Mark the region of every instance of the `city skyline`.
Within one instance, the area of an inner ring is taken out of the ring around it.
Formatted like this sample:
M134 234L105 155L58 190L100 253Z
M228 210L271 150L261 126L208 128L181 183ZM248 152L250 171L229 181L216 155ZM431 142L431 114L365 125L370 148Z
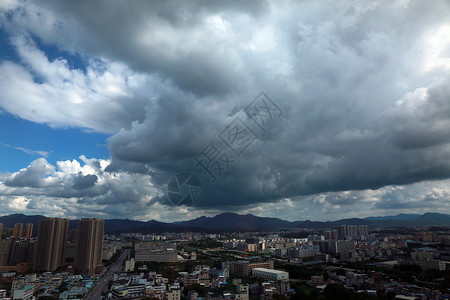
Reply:
M19 213L71 219L85 218L151 220L171 223L230 212L295 221L302 220L329 221L355 217L359 218L430 212L450 214L450 50L447 37L450 33L450 7L448 1L402 1L391 3L376 1L318 2L277 1L212 3L138 2L133 6L108 1L55 3L8 0L0 4L0 215ZM18 226L15 236L29 235L31 230Z
M373 216L365 218L359 218L339 219L327 221L307 220L286 220L281 218L265 217L260 217L248 214L246 215L241 215L234 213L222 213L212 217L203 217L171 223L152 220L148 222L125 219L108 219L82 218L78 220L70 220L68 241L77 241L78 228L84 219L88 224L93 220L100 220L102 223L101 227L104 232L110 234L126 233L135 231L147 234L152 233L175 232L213 232L217 233L234 231L239 232L243 232L281 230L308 230L330 228L343 224L361 226L369 226L372 228L381 228L400 227L404 228L434 226L446 226L450 225L450 215L435 213L413 214L400 214L392 216ZM15 217L33 222L37 225L41 220L48 219L52 217L39 216L11 215L6 217L10 220L5 220L0 217L0 227L5 225L2 222L6 221L10 228L6 227L5 237L14 238L13 230ZM92 234L89 238L86 234L82 240L85 240L87 244L95 244ZM89 226L84 230L92 230L98 226ZM27 225L34 225L31 222Z
M393 227L382 228L377 225L355 224L353 219L319 228L307 228L266 230L253 230L249 232L234 231L215 233L198 231L180 232L143 233L139 230L132 230L118 234L104 234L104 219L85 218L78 221L77 231L69 230L68 220L61 218L42 218L39 224L37 238L14 237L22 223L8 224L6 240L0 240L0 269L4 279L0 286L0 296L26 300L44 297L58 298L113 299L145 299L149 298L174 300L211 298L243 300L255 298L264 299L304 299L308 293L308 299L448 299L450 243L449 226L419 226L399 227L397 222ZM29 258L35 257L33 267Z

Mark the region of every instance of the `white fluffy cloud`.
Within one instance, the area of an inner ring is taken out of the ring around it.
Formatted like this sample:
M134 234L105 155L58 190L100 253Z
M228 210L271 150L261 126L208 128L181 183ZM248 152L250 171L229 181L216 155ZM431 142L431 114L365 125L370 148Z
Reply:
M88 159L82 155L79 160L57 161L56 166L50 165L44 157L34 161L26 168L11 174L2 174L0 178L0 193L2 197L1 201L12 204L4 206L22 212L33 213L64 214L74 217L79 217L85 215L119 216L125 215L137 217L150 214L147 207L153 203L152 198L159 195L159 191L155 189L151 182L151 175L133 174L121 172L105 172L105 168L110 164L109 160Z
M100 132L111 133L117 132L120 128L126 128L134 121L138 121L144 118L146 106L152 104L147 95L143 99L139 93L139 87L146 86L146 92L150 92L153 84L151 76L142 75L131 71L122 63L103 60L89 59L86 70L70 68L66 59L58 58L50 61L43 51L38 49L32 39L22 36L12 38L12 44L16 49L20 59L18 62L4 61L0 64L0 105L3 110L27 120L39 123L45 123L53 127L77 127Z
M4 213L42 214L75 218L90 216L99 216L107 218L132 218L142 220L153 219L166 222L190 219L204 215L211 216L221 212L222 208L210 209L179 207L155 201L154 197L162 197L161 193L151 184L151 176L143 174L131 174L120 172L110 173L104 171L111 161L106 160L88 159L82 155L79 160L59 161L54 167L43 158L35 160L26 168L12 174L1 174L0 179L0 202ZM425 209L443 213L447 213L450 207L449 179L432 183L424 182L402 186L387 186L377 190L331 192L293 198L283 198L278 201L241 207L237 212L244 214L250 213L259 216L276 217L288 220L332 220L355 217L354 213L358 210L358 217L363 217L404 213L416 213ZM232 206L224 210L236 211ZM85 181L79 180L86 177Z

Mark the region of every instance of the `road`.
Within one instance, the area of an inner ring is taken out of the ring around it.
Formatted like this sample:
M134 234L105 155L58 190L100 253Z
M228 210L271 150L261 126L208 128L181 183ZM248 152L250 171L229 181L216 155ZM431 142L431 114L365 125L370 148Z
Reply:
M123 269L123 264L124 260L128 257L129 251L127 248L122 254L110 267L108 271L97 281L97 283L91 292L85 299L86 300L96 300L101 299L102 292L106 289L110 280L112 280L113 276L115 272L121 272Z

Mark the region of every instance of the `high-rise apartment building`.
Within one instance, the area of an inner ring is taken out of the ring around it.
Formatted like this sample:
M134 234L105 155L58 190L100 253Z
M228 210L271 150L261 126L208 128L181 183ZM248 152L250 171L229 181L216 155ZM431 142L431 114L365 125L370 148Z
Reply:
M341 225L336 228L337 232L337 239L341 240L348 239L360 238L367 237L368 235L368 226L366 225L358 225L360 226L352 225Z
M354 237L358 236L358 226L354 225L348 225L348 235L350 238L354 238Z
M2 237L3 227L3 223L0 223L0 241Z
M368 232L368 225L360 225L358 228L358 232L360 236L367 237L369 235Z
M15 238L19 238L22 237L23 225L22 223L16 223L14 227L13 236L11 237Z
M33 224L31 223L27 223L29 224L26 224L25 228L25 232L24 237L29 238L33 237L32 236L33 228Z
M36 239L26 238L17 239L12 241L10 249L9 260L9 265L13 266L17 265L21 263L28 263L32 264L33 262L34 252L36 243Z
M104 220L93 218L84 218L79 221L77 233L77 242L74 265L75 271L79 273L91 275L95 272L95 268L99 265L101 265L102 259L103 246L104 224Z
M11 240L7 239L8 240L4 240L0 241L0 266L6 266L8 262L8 259L10 251Z
M69 225L69 220L60 218L45 218L40 221L38 228L37 244L36 244L34 260L33 269L37 271L45 270L49 271L53 271L64 264Z
M328 230L324 232L325 241L326 240L337 240L338 238L338 231L336 230Z

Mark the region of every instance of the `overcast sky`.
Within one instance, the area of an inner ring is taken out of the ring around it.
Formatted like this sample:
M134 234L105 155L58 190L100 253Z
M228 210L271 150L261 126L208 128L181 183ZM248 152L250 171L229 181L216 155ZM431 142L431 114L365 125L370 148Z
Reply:
M450 213L450 2L446 1L189 1L46 1L40 2L5 0L0 2L0 214L20 213L75 218L83 217L122 218L145 220L176 221L228 211L297 220L333 220L343 218L430 212ZM167 182L178 173L194 174L202 184L203 192L196 206L174 206L167 196Z

